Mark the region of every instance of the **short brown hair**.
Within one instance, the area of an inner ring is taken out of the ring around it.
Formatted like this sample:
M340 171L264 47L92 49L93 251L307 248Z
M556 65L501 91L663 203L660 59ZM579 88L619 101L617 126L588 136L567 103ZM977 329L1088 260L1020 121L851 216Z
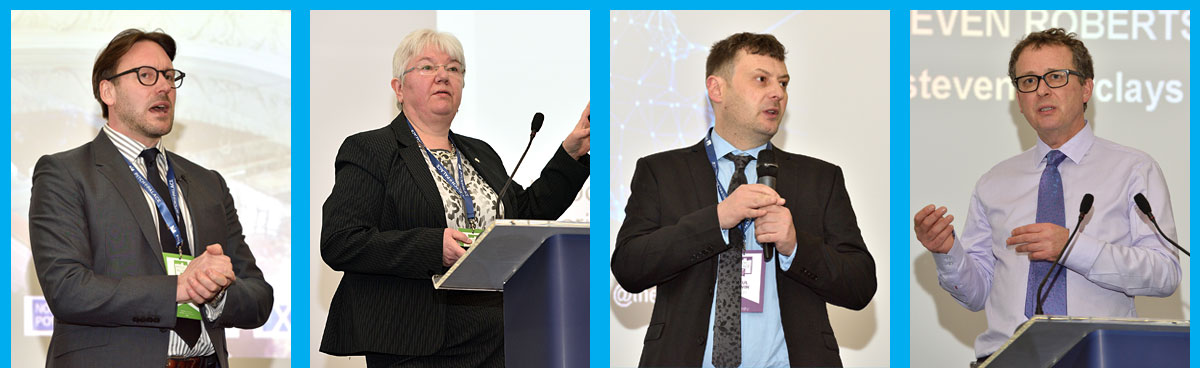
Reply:
M726 68L731 65L740 50L745 50L750 54L769 56L780 61L784 61L786 52L785 47L771 34L757 34L744 32L735 34L713 44L706 62L706 78L717 73L724 73Z
M169 59L173 61L176 53L176 46L173 38L160 30L147 32L137 29L128 29L121 32L112 39L105 49L100 52L95 62L92 73L92 87L94 96L101 106L103 118L108 119L108 107L101 98L99 88L101 81L116 73L115 69L119 61L138 41L152 41L162 47Z
M1076 71L1083 75L1083 79L1094 79L1092 57L1081 40L1077 39L1075 33L1069 33L1062 28L1052 28L1038 32L1033 32L1017 43L1011 54L1009 63L1008 72L1010 79L1016 79L1015 63L1022 52L1027 48L1039 49L1046 46L1065 46L1071 51L1073 64Z

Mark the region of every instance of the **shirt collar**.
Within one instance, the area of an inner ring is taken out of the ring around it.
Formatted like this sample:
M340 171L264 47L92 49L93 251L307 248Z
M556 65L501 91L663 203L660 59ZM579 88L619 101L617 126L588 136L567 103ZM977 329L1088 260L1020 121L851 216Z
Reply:
M1080 164L1096 139L1090 123L1085 120L1085 126L1057 150L1063 152L1074 164ZM1034 165L1041 166L1045 161L1045 157L1052 149L1040 139L1037 139L1035 146L1036 155Z
M757 158L759 152L760 152L766 148L768 144L764 144L745 151L738 150L730 143L718 134L714 128L712 131L712 137L714 152L718 160L723 159L725 155L732 152L736 155L741 155L745 154Z
M102 130L115 146L123 157L130 162L136 162L139 158L140 153L149 148L141 143L113 129L107 123L102 126ZM164 153L157 156L161 159L164 156L166 151L162 145L161 139L153 146L159 149L160 153Z

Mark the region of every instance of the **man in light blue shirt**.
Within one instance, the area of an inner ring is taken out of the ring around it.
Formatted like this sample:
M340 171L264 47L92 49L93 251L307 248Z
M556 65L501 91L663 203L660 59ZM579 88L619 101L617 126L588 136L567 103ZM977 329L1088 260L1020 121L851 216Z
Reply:
M1013 80L1021 112L1040 138L1034 147L995 166L977 182L962 233L955 233L947 208L928 205L913 216L917 238L934 256L941 286L965 307L973 311L985 310L989 328L975 340L976 357L982 361L992 354L1033 314L1105 317L1136 317L1134 295L1164 297L1174 294L1181 277L1178 255L1139 212L1132 198L1139 193L1148 198L1166 236L1176 238L1171 201L1160 167L1148 154L1096 137L1083 115L1093 90L1092 59L1083 43L1059 28L1032 33L1014 47L1008 73ZM1084 194L1094 195L1095 203L1075 237L1060 277L1049 279L1040 298L1035 295L1041 280L1063 251L1069 236L1068 226L1075 227ZM1045 310L1036 312L1039 303Z
M868 305L877 287L874 262L863 242L840 169L833 164L780 150L770 144L786 111L788 75L782 45L771 35L740 33L716 43L708 56L706 85L715 116L715 126L698 145L659 153L639 159L632 182L630 198L612 257L612 272L624 289L635 293L657 285L657 297L639 365L653 367L764 367L841 366L840 357L826 309L827 303L858 310ZM761 183L756 167L767 160L768 150L775 157L777 184L773 187Z

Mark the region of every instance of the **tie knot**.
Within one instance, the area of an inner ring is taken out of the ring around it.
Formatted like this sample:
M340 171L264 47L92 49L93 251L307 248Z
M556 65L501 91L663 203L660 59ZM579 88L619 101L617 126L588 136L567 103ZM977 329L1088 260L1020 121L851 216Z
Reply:
M160 152L157 148L152 147L142 151L139 155L139 157L142 157L147 165L151 165L154 164L156 159Z
M735 164L735 172L739 172L744 170L748 165L750 161L754 159L754 157L749 155L735 155L731 152L723 157L731 161Z
M1052 150L1047 153L1046 158L1048 167L1057 167L1067 156L1059 150Z

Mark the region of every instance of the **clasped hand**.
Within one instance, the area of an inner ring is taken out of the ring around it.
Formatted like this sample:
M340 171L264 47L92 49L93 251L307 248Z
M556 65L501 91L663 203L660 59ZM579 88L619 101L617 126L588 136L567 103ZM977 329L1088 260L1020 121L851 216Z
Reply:
M790 212L784 205L786 201L776 191L769 187L761 184L746 184L740 186L723 201L719 203L717 208L719 224L722 229L732 229L745 219L755 219L755 239L759 244L774 243L780 254L790 256L794 250L796 245L795 227Z
M207 247L204 253L192 260L184 271L177 278L177 292L176 303L185 303L204 304L211 301L236 280L236 276L232 268L231 258L223 254L223 249L220 244L212 244Z

